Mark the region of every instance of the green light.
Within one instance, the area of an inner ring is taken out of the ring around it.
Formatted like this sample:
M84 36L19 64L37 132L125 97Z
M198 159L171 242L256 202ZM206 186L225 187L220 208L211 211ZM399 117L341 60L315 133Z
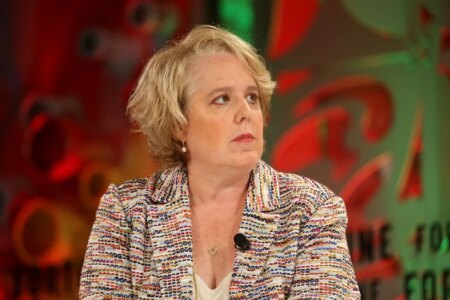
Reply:
M448 251L450 244L449 238L447 237L445 238L444 238L439 248L439 249L438 253L440 254L444 254Z
M253 41L252 35L254 23L253 0L220 0L219 5L219 17L222 26L223 26L243 39L250 43L254 42Z
M418 282L416 280L414 281L410 281L408 284L408 290L412 291L416 291L419 290Z

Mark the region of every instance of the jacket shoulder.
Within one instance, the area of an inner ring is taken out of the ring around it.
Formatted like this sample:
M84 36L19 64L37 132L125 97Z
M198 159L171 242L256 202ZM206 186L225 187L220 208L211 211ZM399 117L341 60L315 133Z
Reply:
M150 178L149 177L146 177L142 178L135 178L127 180L117 185L117 190L120 197L123 201L125 201L130 198L140 195L147 186L149 182Z
M326 186L310 178L296 174L277 172L279 183L280 196L282 200L296 206L303 211L306 216L310 216L329 199L337 196L334 192Z
M116 186L117 190L117 195L122 203L126 211L136 206L155 204L163 202L171 197L175 190L173 187L176 182L174 174L177 174L178 169L166 169L157 172L147 177L129 179Z
M145 177L141 178L135 178L127 180L118 185L117 186L117 190L118 196L123 204L128 203L134 199L139 198L143 195L150 181L150 177Z

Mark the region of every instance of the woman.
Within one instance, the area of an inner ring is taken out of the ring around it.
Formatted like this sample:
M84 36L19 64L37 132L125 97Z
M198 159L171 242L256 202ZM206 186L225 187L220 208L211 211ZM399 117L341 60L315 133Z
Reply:
M321 184L300 176L278 172L260 160L264 146L263 127L274 85L269 73L253 47L225 30L203 25L195 28L182 40L168 46L154 55L146 65L128 106L129 115L148 139L153 155L164 162L167 168L148 178L131 180L119 186L111 185L101 201L88 245L82 273L80 298L199 299L360 299L345 239L346 213L343 201Z

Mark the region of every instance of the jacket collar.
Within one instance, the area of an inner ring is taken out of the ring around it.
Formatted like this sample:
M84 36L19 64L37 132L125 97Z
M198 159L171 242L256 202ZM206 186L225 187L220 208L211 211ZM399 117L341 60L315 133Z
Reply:
M271 211L280 207L280 193L277 172L261 159L257 164L250 174L249 184L246 202L246 207L251 210L260 212ZM149 182L147 186L148 194L151 202L158 204L166 204L172 201L177 201L189 197L188 180L187 170L182 164L174 168L164 170L155 175Z

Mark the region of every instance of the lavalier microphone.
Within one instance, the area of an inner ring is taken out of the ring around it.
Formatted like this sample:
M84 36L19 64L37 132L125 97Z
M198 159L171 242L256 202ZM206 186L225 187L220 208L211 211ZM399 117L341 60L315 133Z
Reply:
M250 242L246 237L245 235L241 233L238 233L234 236L235 248L238 250L242 251L246 251L250 249Z

